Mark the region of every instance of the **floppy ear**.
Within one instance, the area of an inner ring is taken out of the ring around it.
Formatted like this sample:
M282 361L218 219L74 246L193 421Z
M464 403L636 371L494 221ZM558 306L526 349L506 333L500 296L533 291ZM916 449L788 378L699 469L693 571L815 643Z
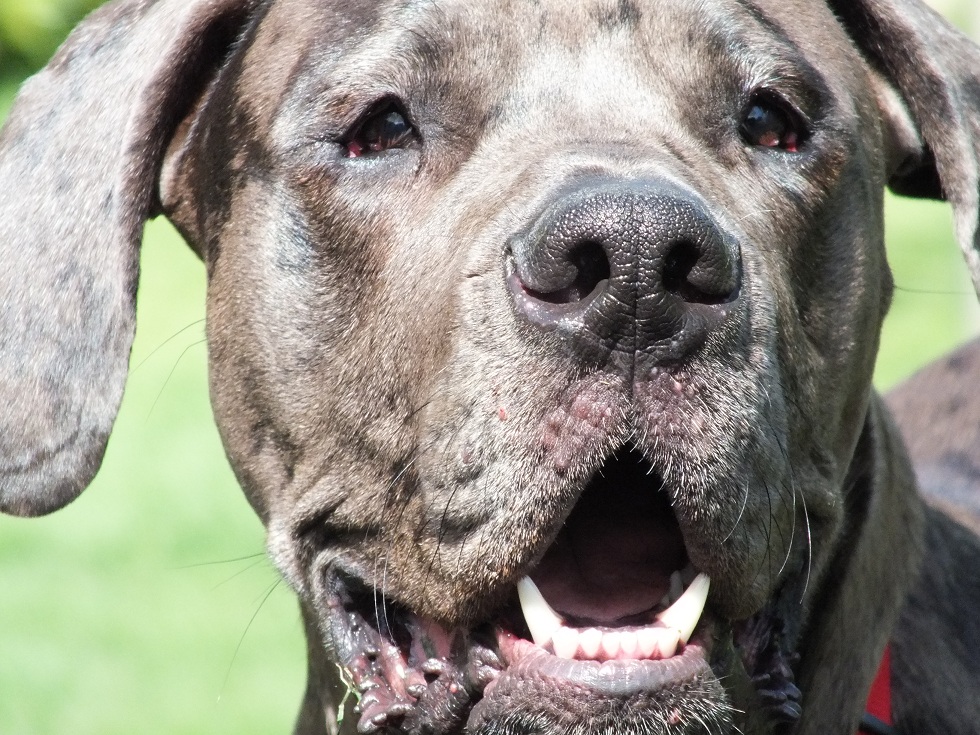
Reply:
M25 84L0 135L0 511L32 516L53 511L74 499L91 480L99 466L122 395L133 334L139 245L145 220L156 212L156 187L163 151L180 118L187 114L248 24L258 0L119 0L94 13L76 29L46 68Z
M889 186L899 194L948 199L953 209L957 236L969 267L975 288L980 292L980 233L978 227L978 174L980 167L980 49L919 0L829 0L830 5L870 62L894 88L903 101L918 132L919 144L910 157L894 171Z

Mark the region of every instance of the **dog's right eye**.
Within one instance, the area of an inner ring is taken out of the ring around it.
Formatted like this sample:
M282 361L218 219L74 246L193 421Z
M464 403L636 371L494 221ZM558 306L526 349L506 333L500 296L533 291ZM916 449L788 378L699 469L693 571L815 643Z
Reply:
M348 158L355 158L392 149L407 147L418 139L417 132L401 111L393 105L389 104L371 114L356 126L352 132L343 140Z
M807 130L800 118L786 103L769 95L757 94L752 99L743 114L740 130L743 139L752 146L780 149L795 154L807 138Z

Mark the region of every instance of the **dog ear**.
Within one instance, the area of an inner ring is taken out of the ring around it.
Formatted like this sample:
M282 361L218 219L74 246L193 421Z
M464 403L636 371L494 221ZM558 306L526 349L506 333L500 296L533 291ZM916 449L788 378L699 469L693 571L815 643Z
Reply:
M259 0L117 0L92 14L78 26L45 69L24 84L0 137L0 502L0 511L21 515L40 515L63 507L81 492L97 471L122 395L134 329L139 244L145 219L155 214L157 179L166 142L249 23Z
M980 49L919 0L829 0L829 4L872 65L897 92L912 119L918 139L916 150L892 172L889 184L896 193L948 200L953 208L957 236L967 261L975 287L980 294L980 231L978 227L978 190L980 186Z

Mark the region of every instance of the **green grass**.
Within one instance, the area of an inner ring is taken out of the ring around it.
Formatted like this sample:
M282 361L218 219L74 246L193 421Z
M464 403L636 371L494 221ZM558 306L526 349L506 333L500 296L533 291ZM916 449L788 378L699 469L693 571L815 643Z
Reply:
M206 354L203 342L204 268L164 220L150 224L142 258L137 333L128 388L102 469L91 487L68 508L42 519L0 518L0 731L5 735L175 733L274 733L290 731L304 683L304 652L298 611L291 592L282 585L263 554L264 531L244 499L225 460L207 401Z
M953 236L950 209L945 203L889 197L886 201L886 239L889 259L896 285L894 300L884 325L875 378L877 387L886 389L926 363L980 332L980 309L965 266Z
M203 325L205 280L203 267L164 221L150 223L143 253L136 342L129 385L103 467L92 486L74 504L47 518L29 520L0 517L0 731L5 735L100 735L289 732L305 679L301 627L295 601L263 556L263 531L240 492L226 463L208 406ZM888 199L889 252L899 289L885 328L875 383L886 388L925 362L978 332L980 313L951 235L948 210L943 204ZM5 111L13 83L0 83L0 118Z

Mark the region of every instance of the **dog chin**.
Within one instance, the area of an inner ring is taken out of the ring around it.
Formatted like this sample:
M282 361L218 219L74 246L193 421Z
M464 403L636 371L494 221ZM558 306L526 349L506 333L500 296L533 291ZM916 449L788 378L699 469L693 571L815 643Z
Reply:
M503 646L508 666L485 690L483 699L474 706L466 731L486 734L551 732L562 733L626 732L635 734L680 733L691 731L730 732L731 706L708 660L713 641L705 629L704 636L692 641L676 654L664 660L620 659L601 662L565 659L519 639Z

